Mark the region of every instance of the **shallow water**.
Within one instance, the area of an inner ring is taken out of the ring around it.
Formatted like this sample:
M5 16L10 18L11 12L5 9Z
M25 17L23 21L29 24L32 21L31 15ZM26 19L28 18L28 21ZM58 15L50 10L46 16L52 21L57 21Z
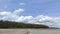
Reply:
M60 29L0 29L0 34L60 34Z

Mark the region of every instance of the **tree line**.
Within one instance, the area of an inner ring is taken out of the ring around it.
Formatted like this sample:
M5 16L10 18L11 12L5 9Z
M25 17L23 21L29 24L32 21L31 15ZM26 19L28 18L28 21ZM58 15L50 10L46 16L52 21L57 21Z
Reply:
M19 22L7 21L0 20L0 28L50 28L48 26L44 25L43 25L31 24L20 22Z

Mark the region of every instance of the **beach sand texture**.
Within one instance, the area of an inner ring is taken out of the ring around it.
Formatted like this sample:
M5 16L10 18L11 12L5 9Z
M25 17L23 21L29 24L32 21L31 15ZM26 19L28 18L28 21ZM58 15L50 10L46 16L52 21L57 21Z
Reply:
M0 29L0 34L60 34L60 29Z

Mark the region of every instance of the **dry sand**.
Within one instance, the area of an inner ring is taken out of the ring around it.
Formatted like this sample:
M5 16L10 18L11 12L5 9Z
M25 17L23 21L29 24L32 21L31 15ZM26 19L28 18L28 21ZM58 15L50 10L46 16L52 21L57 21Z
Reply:
M60 29L0 29L0 34L60 34Z

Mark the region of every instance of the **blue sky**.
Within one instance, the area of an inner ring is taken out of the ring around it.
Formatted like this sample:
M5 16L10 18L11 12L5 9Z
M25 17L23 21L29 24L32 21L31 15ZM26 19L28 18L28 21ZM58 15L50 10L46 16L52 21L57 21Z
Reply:
M56 27L60 28L60 0L0 0L0 20L4 20L13 21L21 22L28 23L41 24L48 25L46 26L52 27Z
M22 15L27 16L31 15L31 16L44 15L55 17L59 17L60 15L60 0L0 0L0 11L12 11L12 12L17 9L22 8L25 10L22 14L19 15ZM20 5L20 3L24 3L24 5Z

